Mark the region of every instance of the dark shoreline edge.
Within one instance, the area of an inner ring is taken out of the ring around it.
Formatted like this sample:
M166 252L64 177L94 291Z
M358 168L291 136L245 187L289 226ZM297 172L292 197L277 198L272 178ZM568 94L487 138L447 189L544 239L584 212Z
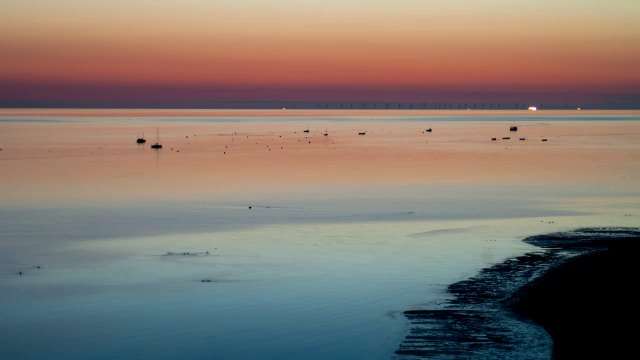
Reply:
M482 270L474 277L448 286L447 291L452 297L447 303L431 309L405 311L404 314L411 324L411 329L395 353L394 359L496 359L519 358L527 359L612 358L633 353L636 315L638 311L634 306L633 288L640 272L636 264L640 239L640 231L636 228L582 228L576 230L529 237L522 241L542 248L538 251L528 253Z

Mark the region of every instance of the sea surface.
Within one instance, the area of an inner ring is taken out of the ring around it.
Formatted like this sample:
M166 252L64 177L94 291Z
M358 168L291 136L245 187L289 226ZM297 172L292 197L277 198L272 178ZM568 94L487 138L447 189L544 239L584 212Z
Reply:
M392 359L412 326L403 312L436 307L452 297L445 289L507 259L542 250L522 241L525 237L582 227L637 226L640 213L640 112L438 112L384 112L140 110L1 109L0 122L0 359ZM547 359L549 347L541 344L540 351L526 350ZM164 146L158 151L149 146L157 141Z

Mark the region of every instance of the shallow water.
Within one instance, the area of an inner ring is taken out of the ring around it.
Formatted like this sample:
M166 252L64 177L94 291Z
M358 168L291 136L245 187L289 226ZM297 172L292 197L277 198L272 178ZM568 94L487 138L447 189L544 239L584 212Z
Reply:
M13 121L0 123L0 198L0 314L0 358L49 359L111 358L322 359L390 359L409 328L402 311L434 305L446 299L445 286L475 275L480 269L534 249L521 241L525 236L583 226L635 226L640 202L640 190L637 186L640 128L637 122L615 118L585 123L542 118L546 125L522 123L518 134L531 140L492 143L489 137L509 135L508 122L481 120L375 121L305 118L283 119L219 118L210 124L179 117L161 121L133 116L129 119L71 117L64 121L33 123L35 116L4 115ZM158 152L149 148L158 127L164 148ZM135 145L136 134L147 133L147 145ZM434 127L434 133L424 134L424 125ZM545 146L539 140L543 135L551 140ZM331 126L328 139L320 135Z

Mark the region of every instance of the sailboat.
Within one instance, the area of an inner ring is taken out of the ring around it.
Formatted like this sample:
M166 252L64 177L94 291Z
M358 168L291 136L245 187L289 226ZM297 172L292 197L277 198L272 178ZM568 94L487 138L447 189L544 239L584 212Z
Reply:
M327 136L328 136L328 132L326 129L324 134L322 135Z
M309 133L309 131L308 126L306 130L304 130L304 133Z
M137 141L138 144L144 144L146 141L146 139L144 139L144 133L142 133L142 136L138 136Z
M158 149L162 148L162 146L159 142L159 132L157 128L157 140L155 144L151 145L151 148Z

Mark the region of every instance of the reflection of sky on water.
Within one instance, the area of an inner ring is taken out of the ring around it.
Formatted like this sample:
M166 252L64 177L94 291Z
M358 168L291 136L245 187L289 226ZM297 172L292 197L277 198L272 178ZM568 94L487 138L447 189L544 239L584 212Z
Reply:
M295 359L302 356L308 359L384 359L402 337L406 324L400 313L408 307L438 299L444 285L474 273L488 261L496 261L529 247L514 239L496 235L512 245L490 250L478 248L474 233L462 231L443 237L409 236L429 228L414 221L358 224L278 224L254 229L225 232L113 238L109 240L73 241L66 239L41 239L39 245L29 246L28 251L12 256L11 270L24 269L24 276L3 276L4 290L0 303L7 314L3 318L4 337L10 345L0 351L9 358L28 348L31 358L106 358L140 356L164 359L180 357L207 358L214 352L219 359ZM43 264L42 270L26 266L32 263ZM466 226L464 221L449 226ZM198 255L178 255L185 252Z
M3 327L11 332L4 336L12 346L0 350L0 354L11 357L30 347L27 358L106 358L143 356L164 359L186 356L202 359L215 352L217 359L327 359L385 359L403 335L406 324L401 312L410 306L439 299L443 286L479 270L488 261L496 261L529 247L510 236L504 240L514 244L498 249L478 248L477 237L494 236L486 226L517 217L560 216L574 213L547 209L544 202L524 203L482 192L474 197L443 187L433 194L416 197L415 189L376 189L378 197L366 190L309 195L306 199L284 198L279 194L265 195L253 204L245 200L158 202L51 209L3 209L1 219L5 237L1 257L5 274L24 268L24 277L2 277L7 291L0 298L0 303L7 312ZM429 234L435 223L451 229ZM43 269L33 269L33 264L43 264Z
M553 211L551 198L525 201L517 189L481 187L463 192L460 188L443 186L419 197L415 188L378 188L374 197L368 189L309 195L306 199L284 198L280 194L264 195L253 204L245 200L161 202L109 205L81 208L2 210L2 227L7 235L0 256L6 274L25 268L24 277L4 277L6 292L0 298L0 304L8 312L3 327L12 331L5 337L12 346L4 348L0 353L11 357L30 347L27 358L107 359L120 356L165 359L180 357L205 358L214 353L216 359L327 359L386 359L403 335L406 323L400 312L418 304L440 301L445 285L471 275L484 266L530 248L513 235L513 227L530 234L540 221L527 219L576 215L576 211ZM498 246L483 241L489 238L499 239ZM32 269L35 263L44 265L42 269Z
M575 212L544 209L542 201L497 198L484 192L480 197L470 198L431 196L395 199L354 197L330 198L307 200L262 199L255 202L214 201L160 202L102 207L39 209L0 209L0 223L4 229L13 229L16 240L23 238L78 240L82 239L133 236L237 230L277 224L352 223L384 221L410 221L511 218L570 215Z
M444 286L474 275L479 269L532 249L520 241L524 236L587 225L630 225L635 218L621 216L637 209L637 192L631 179L637 172L628 153L636 148L632 137L617 137L621 149L597 160L583 155L582 140L591 148L602 128L572 127L566 124L552 128L572 136L575 129L589 134L587 140L562 139L557 148L530 146L503 158L503 147L494 149L486 135L504 126L492 123L481 129L457 123L443 133L439 147L401 142L404 135L357 138L371 147L361 153L357 145L329 157L322 147L283 152L280 158L253 150L251 138L237 157L209 153L211 144L225 145L209 134L231 133L227 127L212 123L188 130L176 122L160 136L185 149L178 155L165 148L158 166L159 154L134 144L139 127L122 120L115 124L4 124L2 168L5 172L0 210L0 358L51 359L174 358L257 359L386 359L403 337L407 325L401 311L442 301ZM215 121L263 122L236 127L269 134L270 120L220 118ZM308 124L277 126L290 134ZM403 149L396 156L385 158L382 148ZM537 177L507 175L534 168ZM460 146L464 139L474 139L481 132L481 140ZM618 122L612 134L625 134ZM405 139L421 139L418 131ZM413 129L405 123L397 129ZM608 147L612 137L602 139ZM559 182L559 171L567 172Z

